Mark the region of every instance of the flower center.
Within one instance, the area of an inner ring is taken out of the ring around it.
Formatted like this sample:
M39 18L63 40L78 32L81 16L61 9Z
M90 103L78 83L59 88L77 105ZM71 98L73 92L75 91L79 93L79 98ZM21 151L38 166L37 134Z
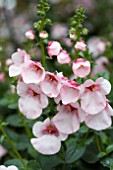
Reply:
M69 104L68 107L68 111L70 112L72 112L78 109L76 108L75 108Z
M86 88L93 92L94 92L96 85L92 85L88 87L86 87Z
M59 133L56 127L54 126L56 125L51 124L47 126L42 132L44 134L49 134L53 135L54 133L55 136L59 136Z
M49 80L50 82L55 80L56 81L55 77L51 75L49 75Z

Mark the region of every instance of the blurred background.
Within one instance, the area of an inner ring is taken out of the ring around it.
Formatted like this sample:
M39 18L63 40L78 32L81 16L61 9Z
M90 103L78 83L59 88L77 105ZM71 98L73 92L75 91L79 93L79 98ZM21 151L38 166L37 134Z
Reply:
M80 0L50 0L51 9L48 14L48 15L52 20L53 24L51 28L47 28L49 33L50 31L51 33L49 38L54 39L62 39L67 36L68 30L69 17L73 16L74 12L77 7L82 6L86 9L86 14L87 18L85 24L89 31L88 38L90 37L97 38L97 36L103 39L107 39L107 41L112 41L113 37L113 17L112 13L113 9L113 0ZM26 42L25 33L28 30L33 28L33 23L38 20L36 13L38 0L0 0L0 46L5 49L6 57L10 57L12 52L13 52L18 48L16 47L20 47L22 48L24 43ZM65 41L67 41L68 42L69 41L65 39Z

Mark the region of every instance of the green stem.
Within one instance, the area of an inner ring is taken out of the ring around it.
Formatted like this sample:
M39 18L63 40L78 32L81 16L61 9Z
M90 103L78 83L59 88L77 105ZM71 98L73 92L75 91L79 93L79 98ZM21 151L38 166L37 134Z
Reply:
M3 134L7 139L7 140L11 146L18 158L19 158L25 169L27 169L27 167L23 159L20 154L17 150L15 146L14 145L13 141L9 138L4 129L1 125L0 128L0 129Z
M44 44L42 39L40 39L41 44L40 44L42 55L42 65L45 69L46 67L46 57L45 53Z
M96 134L96 140L97 146L99 151L102 152L102 149L100 145L100 141L98 136Z
M26 133L30 140L32 136L32 134L25 120L23 115L18 111L19 113L19 115L22 120L22 122L24 126Z
M26 122L24 122L24 127L29 138L30 140L32 136L31 132L28 127Z

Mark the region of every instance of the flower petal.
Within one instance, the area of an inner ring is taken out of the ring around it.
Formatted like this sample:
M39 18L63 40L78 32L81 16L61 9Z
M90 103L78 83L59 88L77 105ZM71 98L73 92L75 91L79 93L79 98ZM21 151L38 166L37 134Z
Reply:
M102 94L97 91L95 92L88 92L83 94L85 95L82 95L81 100L81 106L83 110L89 114L96 114L103 110L106 106L106 97Z
M43 126L43 122L36 122L33 126L33 130L32 128L33 134L37 137L43 136L42 135L42 133L41 133L43 129L44 125Z
M58 129L59 131L65 134L71 134L75 132L79 129L80 125L80 122L78 118L78 112L74 111L72 112L60 112L56 115L55 116L53 119L53 121L55 125Z
M42 109L39 104L37 97L35 98L28 96L24 96L26 97L21 97L19 100L19 108L22 113L29 119L34 119L38 118L41 114L42 113Z
M51 155L57 153L60 149L61 145L60 138L59 140L56 136L52 135L45 135L39 138L33 138L31 139L31 143L36 150L41 153L47 155Z
M109 127L110 127L112 122L111 121L111 116L108 114L106 109L103 110L103 111L95 115L88 115L86 118L85 122L88 127L95 130L103 130Z

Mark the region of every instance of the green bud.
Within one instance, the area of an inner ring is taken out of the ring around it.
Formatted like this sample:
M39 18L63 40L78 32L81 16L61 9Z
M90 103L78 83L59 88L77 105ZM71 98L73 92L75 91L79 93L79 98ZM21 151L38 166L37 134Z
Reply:
M87 35L88 33L88 29L84 28L82 32L84 34L82 35Z

